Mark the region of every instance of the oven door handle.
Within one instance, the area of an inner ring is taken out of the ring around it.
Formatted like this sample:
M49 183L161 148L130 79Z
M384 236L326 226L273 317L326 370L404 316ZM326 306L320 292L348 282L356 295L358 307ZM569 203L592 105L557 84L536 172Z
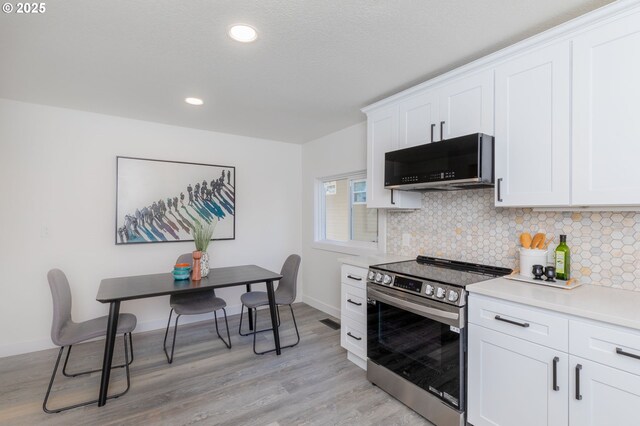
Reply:
M438 321L442 319L448 320L447 323L451 322L451 320L456 321L460 319L459 313L449 312L426 306L402 299L387 295L387 294L368 287L368 297L372 297L376 300L378 300L400 309L404 309L424 317L428 317Z

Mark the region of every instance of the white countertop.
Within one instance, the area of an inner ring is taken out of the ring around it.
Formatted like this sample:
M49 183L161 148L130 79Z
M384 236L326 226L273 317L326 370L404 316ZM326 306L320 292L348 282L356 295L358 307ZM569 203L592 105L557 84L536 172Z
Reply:
M510 280L503 277L470 285L465 288L471 293L483 295L582 317L628 327L640 330L640 292L629 291L594 285L583 285L571 290L560 289Z
M389 254L375 254L377 255L355 256L348 256L337 259L339 263L365 268L367 268L371 265L394 262L410 260L414 260L415 257L404 256Z

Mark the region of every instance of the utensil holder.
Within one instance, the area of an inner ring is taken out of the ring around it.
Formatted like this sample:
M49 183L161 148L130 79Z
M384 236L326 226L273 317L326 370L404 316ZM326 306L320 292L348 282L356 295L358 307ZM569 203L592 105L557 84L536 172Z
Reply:
M548 251L539 249L530 249L520 248L520 275L530 278L534 277L532 270L533 265L538 265L547 266L547 257Z

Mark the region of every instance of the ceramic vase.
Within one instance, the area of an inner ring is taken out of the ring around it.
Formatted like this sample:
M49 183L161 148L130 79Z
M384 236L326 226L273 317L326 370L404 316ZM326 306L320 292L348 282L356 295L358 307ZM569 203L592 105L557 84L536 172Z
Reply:
M202 277L206 277L208 274L210 269L209 264L209 255L207 251L203 251L202 254L200 261L201 275Z
M201 272L201 263L200 261L202 256L202 252L200 251L195 251L192 253L193 257L192 273L191 278L194 282L195 281L201 280L202 277Z

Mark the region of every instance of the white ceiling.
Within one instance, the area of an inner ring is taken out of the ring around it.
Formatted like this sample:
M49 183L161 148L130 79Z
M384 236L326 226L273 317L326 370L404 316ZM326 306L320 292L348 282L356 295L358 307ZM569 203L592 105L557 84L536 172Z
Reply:
M170 124L298 143L303 143L364 120L359 108L610 2L610 0L258 0L151 0L141 1L68 0L47 2L45 15L0 14L0 97ZM229 25L239 22L247 23L258 29L259 39L250 45L234 42L226 34ZM204 107L191 107L182 101L187 95L204 98Z

